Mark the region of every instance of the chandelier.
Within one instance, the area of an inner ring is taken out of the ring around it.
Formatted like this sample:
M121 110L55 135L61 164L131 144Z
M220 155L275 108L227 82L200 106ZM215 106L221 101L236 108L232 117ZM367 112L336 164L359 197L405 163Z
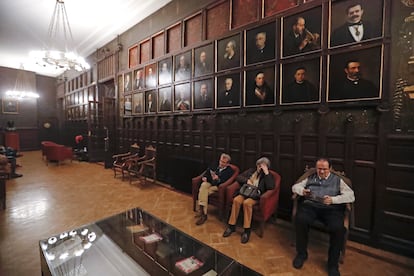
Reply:
M73 45L73 38L64 2L64 0L56 0L55 8L48 29L48 36L49 40L47 49L39 51L31 51L29 55L37 60L37 64L45 67L49 66L53 66L57 69L72 70L81 71L90 69L90 65L84 60L84 58L77 55L75 50L70 50ZM64 45L58 45L59 40Z

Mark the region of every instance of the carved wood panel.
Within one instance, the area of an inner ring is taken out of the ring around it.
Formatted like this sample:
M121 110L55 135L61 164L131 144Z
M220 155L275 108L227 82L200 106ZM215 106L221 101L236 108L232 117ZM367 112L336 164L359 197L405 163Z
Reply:
M202 14L198 14L188 19L184 22L185 26L185 31L184 36L185 34L184 41L184 46L190 46L199 42L201 42L202 38L203 31L202 28Z
M230 6L229 1L224 1L222 3L207 9L207 20L206 18L207 26L206 31L207 41L221 36L225 34L229 30L230 12Z

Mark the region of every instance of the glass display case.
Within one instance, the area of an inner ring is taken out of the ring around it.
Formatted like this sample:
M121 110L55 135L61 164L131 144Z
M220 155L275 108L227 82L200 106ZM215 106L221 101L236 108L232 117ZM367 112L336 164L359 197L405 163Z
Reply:
M42 275L210 275L261 275L223 254L195 239L145 211L138 208L134 208L123 213L50 237L39 242L40 250Z

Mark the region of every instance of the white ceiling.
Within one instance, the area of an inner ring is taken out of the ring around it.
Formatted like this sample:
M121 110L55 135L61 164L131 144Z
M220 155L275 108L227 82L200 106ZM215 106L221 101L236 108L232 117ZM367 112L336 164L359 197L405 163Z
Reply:
M65 5L73 37L73 45L79 55L86 57L107 43L171 1L172 0L65 0ZM51 70L38 65L29 57L29 52L33 50L42 50L48 46L48 29L55 6L56 0L0 0L0 66L20 69L22 64L25 70L33 71L40 75L55 76L61 75L62 71Z

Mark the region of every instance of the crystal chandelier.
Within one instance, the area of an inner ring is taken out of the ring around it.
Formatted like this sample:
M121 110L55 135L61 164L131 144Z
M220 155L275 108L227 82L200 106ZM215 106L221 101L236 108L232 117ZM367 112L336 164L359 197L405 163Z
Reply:
M47 50L33 51L29 54L38 61L36 62L44 67L53 66L57 69L72 70L81 71L90 69L90 65L85 61L83 57L78 56L74 50L70 52L70 49L73 43L73 38L64 2L64 0L56 0L55 8L49 25L48 32L49 41ZM64 42L64 45L57 45L58 41ZM59 46L65 49L63 50L58 50Z

